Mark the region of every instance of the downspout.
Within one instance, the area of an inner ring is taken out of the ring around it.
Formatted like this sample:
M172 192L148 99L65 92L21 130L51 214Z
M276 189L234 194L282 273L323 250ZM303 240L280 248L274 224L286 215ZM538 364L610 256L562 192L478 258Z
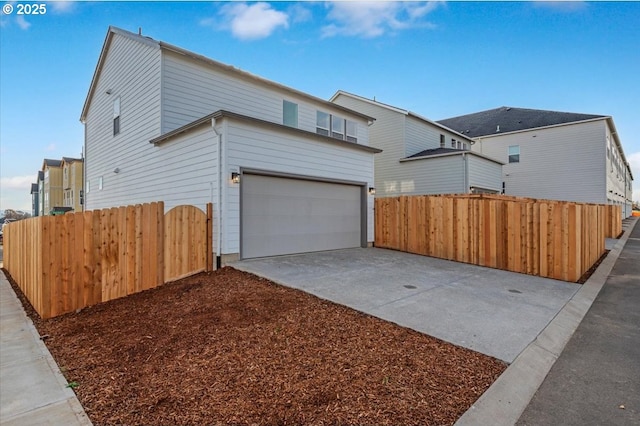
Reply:
M214 117L211 121L211 125L216 137L217 166L218 176L218 185L215 206L214 210L215 212L216 230L217 228L216 237L216 269L221 268L221 244L222 236L221 238L222 222L221 213L222 197L221 193L222 181L222 168L221 149L222 139L221 134L218 133L215 128L216 121ZM211 191L213 191L213 181L211 184Z
M463 163L464 191L465 195L466 194L470 193L469 170L468 159L468 155L466 152L462 154Z

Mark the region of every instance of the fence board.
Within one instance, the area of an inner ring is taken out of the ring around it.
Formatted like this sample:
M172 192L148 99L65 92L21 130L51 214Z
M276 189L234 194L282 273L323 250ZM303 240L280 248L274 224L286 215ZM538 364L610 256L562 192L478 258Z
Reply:
M620 207L566 202L494 195L463 195L459 196L406 196L375 199L375 245L414 253L569 281L577 281L604 252L604 238L621 229Z
M213 269L212 218L213 207L209 203L205 212L192 206L180 206L173 209L180 212L179 228L165 227L164 202L148 204L33 218L11 223L5 228L4 265L41 317L48 318L157 286L167 282L165 270L173 271L172 279ZM176 256L164 254L173 249Z

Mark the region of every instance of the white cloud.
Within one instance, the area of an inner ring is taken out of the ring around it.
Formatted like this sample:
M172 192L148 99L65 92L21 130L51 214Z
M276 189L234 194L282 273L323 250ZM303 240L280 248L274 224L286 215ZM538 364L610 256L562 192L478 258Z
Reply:
M16 22L21 29L23 30L27 30L31 25L30 23L26 21L23 15L18 15L16 18Z
M51 8L53 12L60 13L64 13L72 11L74 7L74 2L70 1L56 1L54 2L50 2L46 5Z
M55 151L57 147L55 143L50 143L49 145L45 147L45 151L50 152Z
M333 23L322 27L322 36L329 37L340 35L351 36L360 36L368 38L380 36L386 33L419 26L434 27L431 23L420 21L425 16L439 6L439 2L411 2L383 1L359 2L333 2L328 4L329 12L326 17Z
M232 3L224 5L220 10L220 14L225 22L220 25L220 28L231 31L234 36L243 40L251 40L265 38L269 36L280 27L288 28L289 17L286 13L273 9L268 3L261 2L249 5L245 3ZM210 25L215 22L211 19L207 19L200 22L205 25Z
M640 202L640 152L634 152L627 156L627 159L630 165L632 173L634 178L633 187L633 200L636 202Z
M298 23L311 21L313 17L311 10L304 6L300 3L295 3L290 6L287 10L290 17L293 23Z
M36 176L29 175L27 176L22 176L4 177L0 178L0 186L3 192L6 190L15 190L13 189L21 190L30 191L31 184L36 182Z

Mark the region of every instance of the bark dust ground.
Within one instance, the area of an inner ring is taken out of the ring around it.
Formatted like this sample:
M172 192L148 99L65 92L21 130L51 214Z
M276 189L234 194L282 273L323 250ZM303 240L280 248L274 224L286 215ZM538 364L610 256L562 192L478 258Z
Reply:
M211 273L203 273L147 291L84 309L78 312L47 320L40 319L12 282L28 312L68 381L77 385L74 390L94 425L210 425L217 424L264 425L449 425L454 423L507 367L503 362L310 295L231 268L224 268Z

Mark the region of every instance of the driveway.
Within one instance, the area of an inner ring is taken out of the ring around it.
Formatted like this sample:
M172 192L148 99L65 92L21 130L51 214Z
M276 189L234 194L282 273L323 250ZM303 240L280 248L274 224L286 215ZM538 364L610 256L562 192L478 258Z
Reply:
M535 338L579 289L580 285L571 283L377 248L351 249L238 261L231 264L235 268L256 274L283 285L301 290L366 313L494 357L509 363Z

